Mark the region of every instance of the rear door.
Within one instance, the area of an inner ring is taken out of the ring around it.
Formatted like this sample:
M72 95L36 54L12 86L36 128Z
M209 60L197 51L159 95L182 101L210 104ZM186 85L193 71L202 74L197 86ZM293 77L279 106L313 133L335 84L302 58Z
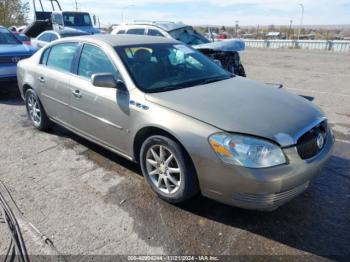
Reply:
M114 75L116 79L121 78L117 68L112 61L100 47L89 44L85 44L81 52L80 60L76 72L76 76L72 76L70 83L71 87L71 95L72 121L74 125L80 132L109 147L116 149L122 153L126 152L128 138L129 120L129 95L127 91L119 91L114 88L97 87L92 85L91 80L91 75L99 73L110 73Z
M71 73L76 54L79 44L75 42L70 42L68 43L63 43L55 45L44 51L41 62L41 69L38 76L38 80L40 87L40 97L46 111L49 116L65 124L71 124L70 109L69 105L71 96L69 81L71 77Z

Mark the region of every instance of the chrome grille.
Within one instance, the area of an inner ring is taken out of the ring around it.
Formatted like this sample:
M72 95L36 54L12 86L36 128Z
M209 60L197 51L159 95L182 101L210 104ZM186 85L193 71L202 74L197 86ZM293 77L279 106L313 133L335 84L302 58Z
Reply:
M17 64L17 62L23 59L25 59L29 57L30 56L0 56L0 64Z
M313 157L319 153L323 148L324 145L326 141L327 127L327 121L323 121L318 125L313 128L304 134L298 139L297 144L297 149L298 153L302 159L308 159ZM319 137L320 134L323 138L324 143L321 147L319 146L317 141Z

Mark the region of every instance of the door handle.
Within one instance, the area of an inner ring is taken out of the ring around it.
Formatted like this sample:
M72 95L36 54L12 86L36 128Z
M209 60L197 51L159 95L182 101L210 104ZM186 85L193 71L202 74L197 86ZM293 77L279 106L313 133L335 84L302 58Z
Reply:
M81 90L76 90L72 92L73 96L77 98L81 98L82 96L81 92L79 91Z
M40 83L45 83L46 82L44 77L39 77L38 79Z

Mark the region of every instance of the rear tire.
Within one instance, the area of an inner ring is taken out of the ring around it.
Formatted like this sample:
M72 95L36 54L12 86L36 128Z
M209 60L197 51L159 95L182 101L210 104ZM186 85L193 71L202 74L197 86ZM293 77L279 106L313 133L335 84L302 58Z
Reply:
M36 128L42 131L50 129L53 125L52 121L48 118L44 109L37 95L33 89L28 89L25 94L25 102L28 116L31 121Z
M198 193L199 188L196 174L191 161L182 147L176 142L168 137L156 135L150 137L143 143L140 154L140 160L142 172L148 183L156 194L162 199L171 203L178 203L186 201Z

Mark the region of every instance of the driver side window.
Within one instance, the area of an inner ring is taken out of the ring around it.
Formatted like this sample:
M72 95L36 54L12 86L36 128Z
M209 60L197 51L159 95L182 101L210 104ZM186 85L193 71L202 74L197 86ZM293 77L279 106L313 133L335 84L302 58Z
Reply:
M111 73L117 78L119 74L110 60L104 52L99 48L95 46L89 44L85 44L82 51L79 63L78 71L78 75L88 79L90 79L93 74L102 73Z

